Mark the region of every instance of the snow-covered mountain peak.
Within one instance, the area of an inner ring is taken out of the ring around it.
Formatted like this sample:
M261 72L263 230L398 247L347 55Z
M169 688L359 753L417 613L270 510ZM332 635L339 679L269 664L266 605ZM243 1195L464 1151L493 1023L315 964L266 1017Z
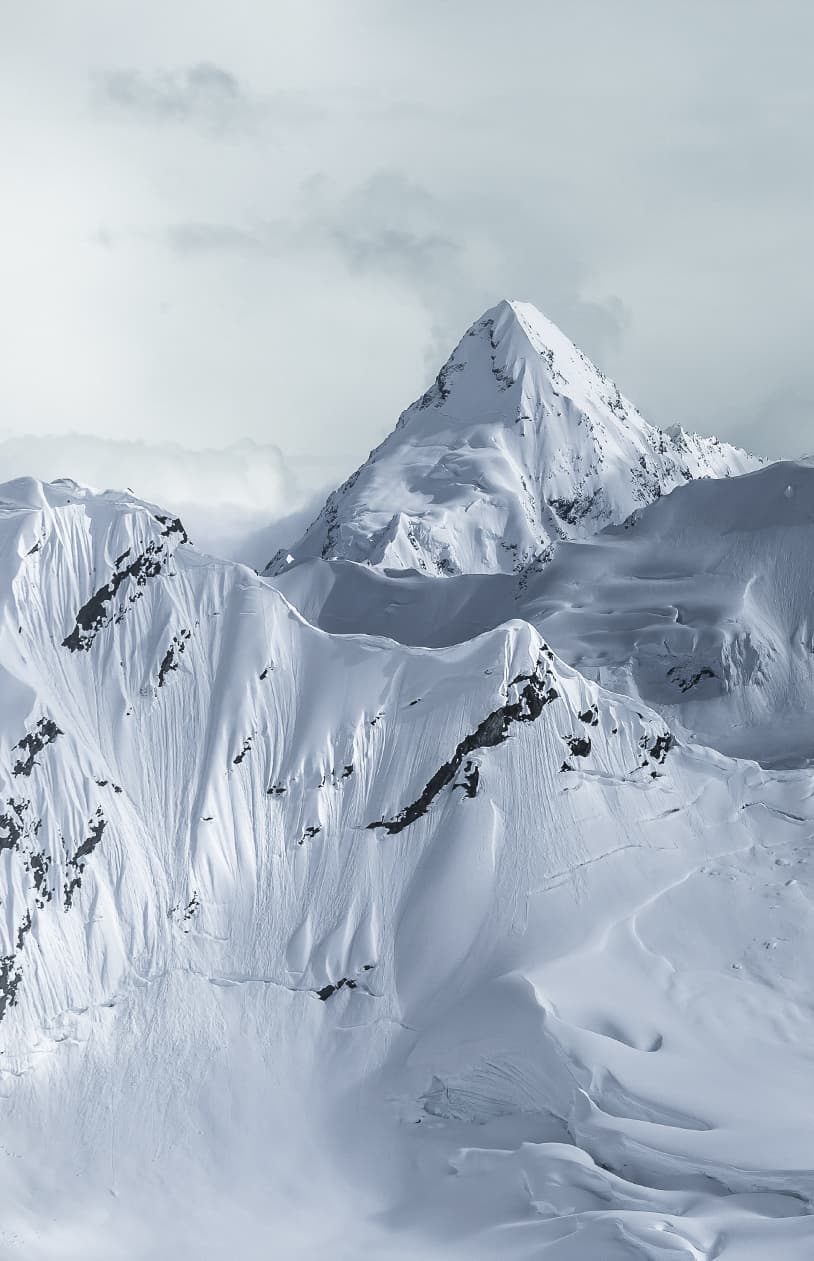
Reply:
M543 395L553 392L587 394L590 386L605 381L604 376L554 323L531 303L517 300L503 300L482 316L468 331L467 337L485 336L489 344L488 352L493 372L505 387L509 381L522 384L526 390L537 387Z
M285 1256L293 1261L550 1257L554 1261L778 1256L803 1261L811 1257L811 1125L800 1103L810 1089L811 773L806 769L775 773L694 745L638 697L611 693L558 656L532 624L520 618L439 650L315 629L257 574L189 547L177 517L124 495L25 481L0 487L0 1072L3 1100L0 1254L48 1261ZM810 476L771 469L771 514L804 523ZM633 546L647 531L646 521L604 536ZM406 582L452 593L460 583L410 577ZM383 591L396 580L349 565Z
M619 390L560 330L529 303L501 301L470 327L425 393L402 414L394 431L329 499L300 542L277 554L268 570L283 573L292 563L316 557L349 559L382 568L415 569L434 574L512 572L549 559L559 539L587 537L692 478L726 476L756 467L760 462L736 448L674 428L666 432L650 426Z
M577 380L586 367L598 375L585 358L551 321L529 303L503 300L473 323L440 371L434 383L415 404L402 414L398 427L431 423L431 418L424 415L429 409L439 410L444 418L468 427L485 424L509 426L524 420L541 419L542 404L570 380ZM507 400L496 401L496 396L508 394L517 406L506 406Z

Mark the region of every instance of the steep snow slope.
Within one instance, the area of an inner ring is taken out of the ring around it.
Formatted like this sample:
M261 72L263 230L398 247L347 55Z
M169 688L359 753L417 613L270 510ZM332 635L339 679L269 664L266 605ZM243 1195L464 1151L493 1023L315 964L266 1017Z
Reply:
M814 737L811 730L814 683L814 466L786 461L726 483L695 483L661 500L628 522L558 559L541 582L531 584L521 607L571 662L609 686L643 698L674 722L682 722L697 738L729 754L752 757L767 765L790 766L814 765Z
M814 466L784 461L737 479L695 482L671 493L625 522L578 544L564 544L544 572L520 575L464 575L442 582L411 572L382 574L349 562L310 561L273 581L310 620L335 633L366 632L433 646L463 641L515 615L535 623L565 660L612 689L646 700L672 724L681 723L694 737L731 755L752 757L766 765L797 766L814 763L810 716L814 701Z
M300 542L278 553L268 567L278 575L294 562L312 558L342 558L384 568L413 568L433 574L512 572L549 559L559 539L584 538L692 478L726 476L756 467L759 461L736 448L674 428L663 432L648 424L612 383L549 321L528 303L503 302L483 315L465 335L426 394L403 413L395 430L330 498Z
M0 487L0 732L2 897L0 1255L30 1259L222 1257L227 1248L246 1258L512 1257L592 1260L809 1258L814 1241L811 1207L814 1142L802 1100L811 1090L812 1015L807 958L814 876L808 840L814 809L808 772L771 773L673 739L661 717L592 683L558 659L527 622L515 621L438 652L317 631L252 571L198 554L173 516L120 495L93 496L74 485L19 482Z

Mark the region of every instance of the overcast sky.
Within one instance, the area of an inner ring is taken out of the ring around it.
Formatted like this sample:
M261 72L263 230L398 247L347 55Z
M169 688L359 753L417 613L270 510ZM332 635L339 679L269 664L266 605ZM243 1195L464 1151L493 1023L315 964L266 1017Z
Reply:
M809 0L491 0L0 0L0 338L0 477L24 471L130 485L141 493L194 501L200 483L215 502L272 517L301 507L315 490L344 477L391 428L472 320L503 296L532 300L590 354L653 421L713 432L771 455L796 455L814 448L813 290L814 4Z

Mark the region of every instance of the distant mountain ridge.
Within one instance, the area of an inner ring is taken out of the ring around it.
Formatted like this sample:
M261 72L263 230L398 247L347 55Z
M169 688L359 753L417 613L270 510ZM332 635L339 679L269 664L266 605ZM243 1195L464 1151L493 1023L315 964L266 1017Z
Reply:
M470 327L427 391L402 414L394 430L347 481L329 496L323 509L299 541L275 554L266 571L277 575L299 561L316 558L352 560L383 569L415 569L430 574L511 573L550 559L559 540L588 537L687 481L703 477L726 477L755 469L763 462L739 448L674 427L663 431L649 424L611 381L530 303L501 301Z

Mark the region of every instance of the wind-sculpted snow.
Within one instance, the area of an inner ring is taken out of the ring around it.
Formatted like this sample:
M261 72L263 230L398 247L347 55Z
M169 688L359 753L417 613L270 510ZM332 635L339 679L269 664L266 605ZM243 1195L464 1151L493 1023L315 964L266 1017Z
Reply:
M612 383L543 315L528 303L500 302L470 328L439 373L434 385L403 413L394 432L372 452L367 462L333 493L303 538L270 561L269 573L284 574L293 563L316 558L362 562L380 569L415 570L432 575L515 573L547 563L562 539L588 537L692 478L726 477L757 467L759 461L736 448L674 428L662 432L648 424Z
M804 463L783 462L726 483L698 482L674 492L618 527L578 547L565 547L545 575L532 580L512 609L532 620L570 662L614 689L639 697L662 712L669 723L684 725L697 739L730 754L751 757L766 765L799 766L814 763L810 715L814 700L814 468Z
M814 701L814 470L809 463L780 462L740 478L696 481L661 498L625 522L579 542L564 543L545 571L520 575L462 575L440 582L416 573L380 574L353 562L307 562L273 581L311 621L332 632L382 634L408 644L445 645L462 641L519 615L532 622L565 660L611 689L636 697L659 710L670 724L686 727L693 737L722 751L780 767L811 765L814 758L810 714Z
M332 636L308 624L278 592L248 569L209 558L175 537L170 556L143 586L123 578L82 652L64 644L79 612L124 564L164 537L155 509L129 497L21 481L0 489L0 927L1 1255L36 1260L197 1258L550 1258L554 1261L808 1259L814 1242L811 1202L814 1141L804 1102L811 1090L810 950L814 800L808 771L772 772L695 745L640 700L610 693L561 660L527 621L514 620L446 649L412 648L367 636ZM43 718L60 730L35 753L29 774L13 775Z

